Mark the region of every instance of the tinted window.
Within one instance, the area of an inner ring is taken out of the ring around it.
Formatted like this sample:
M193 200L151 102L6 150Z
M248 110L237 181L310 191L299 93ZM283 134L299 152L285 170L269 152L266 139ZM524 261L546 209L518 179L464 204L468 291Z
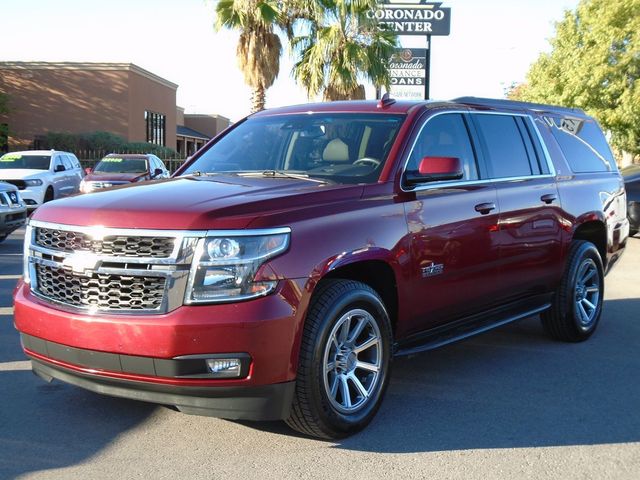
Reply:
M66 170L70 170L73 169L73 166L70 159L67 155L61 155L60 157Z
M517 119L509 115L477 114L473 114L474 120L485 147L489 163L490 175L494 178L502 178L526 176L533 175L529 159L521 131L517 123Z
M106 157L95 166L94 173L143 173L147 171L147 164L145 159L134 158Z
M616 169L615 161L605 138L598 125L592 120L552 117L546 117L545 119L560 147L572 171L578 173L607 171Z
M465 122L461 114L442 114L428 120L417 139L408 162L407 170L417 170L421 159L428 156L433 157L455 157L460 159L463 165L464 173L462 180L478 180L478 172L474 154Z
M13 153L9 153L0 157L0 169L25 169L48 170L50 166L51 157L48 155L28 155Z

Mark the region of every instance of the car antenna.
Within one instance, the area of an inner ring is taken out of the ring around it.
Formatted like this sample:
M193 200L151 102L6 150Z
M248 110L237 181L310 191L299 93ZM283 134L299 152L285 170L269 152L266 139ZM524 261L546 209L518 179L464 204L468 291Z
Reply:
M380 100L378 101L377 108L383 108L387 107L396 103L396 100L392 98L388 92L385 92Z

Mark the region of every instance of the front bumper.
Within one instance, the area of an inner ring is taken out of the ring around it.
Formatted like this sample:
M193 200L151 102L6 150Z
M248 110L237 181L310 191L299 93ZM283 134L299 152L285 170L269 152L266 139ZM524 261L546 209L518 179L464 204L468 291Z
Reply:
M0 237L8 235L25 224L27 215L26 212L26 208L0 208Z
M26 204L28 209L34 209L41 205L44 201L47 185L43 185L41 186L30 186L20 191L20 195Z
M63 365L59 362L43 361L28 353L31 358L33 372L42 379L49 382L55 379L101 394L173 406L183 413L218 417L230 419L257 420L283 420L288 418L295 388L295 381L262 386L244 387L202 387L167 385L111 377Z
M25 283L19 283L14 294L16 327L22 334L25 353L31 358L34 372L46 379L54 378L100 393L176 406L181 411L236 419L269 420L287 418L293 393L302 310L299 306L301 288L295 281L282 281L274 294L254 300L231 304L184 306L164 315L90 315L59 310L33 295ZM252 361L244 378L222 379L201 378L179 372L173 375L171 369L160 370L158 365L169 365L186 356L226 354L233 356L230 352L244 352Z

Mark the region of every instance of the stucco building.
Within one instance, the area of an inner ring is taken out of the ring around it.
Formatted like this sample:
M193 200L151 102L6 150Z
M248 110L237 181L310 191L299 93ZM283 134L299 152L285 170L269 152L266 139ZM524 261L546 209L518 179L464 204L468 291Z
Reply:
M176 108L176 91L179 86L131 63L17 62L0 62L0 92L8 96L9 113L0 115L0 124L6 124L8 150L31 149L39 137L49 132L83 133L104 131L116 134L131 142L149 142L175 149L186 156L191 154L207 140L229 125L229 120L215 115L193 115L197 119L192 124L190 115L185 115ZM192 138L179 137L178 126L184 127L182 133L196 135ZM207 117L208 121L201 121L200 117ZM183 142L178 144L178 137Z

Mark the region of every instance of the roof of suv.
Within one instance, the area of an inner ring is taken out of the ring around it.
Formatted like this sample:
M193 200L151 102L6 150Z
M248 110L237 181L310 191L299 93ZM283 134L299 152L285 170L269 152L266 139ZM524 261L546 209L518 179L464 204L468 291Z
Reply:
M13 154L26 156L31 155L37 155L44 156L42 155L62 154L73 155L72 153L63 151L51 150L29 150L27 151L20 151L8 152L10 153L8 154L15 155Z
M432 100L418 101L396 100L392 98L385 102L377 100L340 101L303 104L264 110L253 115L257 117L287 114L295 114L315 112L364 113L370 112L397 114L406 114L420 108L437 108L457 106L494 110L524 110L540 112L553 112L582 117L586 115L582 110L578 109L501 99L493 99L474 97L461 97L448 101L440 101Z

